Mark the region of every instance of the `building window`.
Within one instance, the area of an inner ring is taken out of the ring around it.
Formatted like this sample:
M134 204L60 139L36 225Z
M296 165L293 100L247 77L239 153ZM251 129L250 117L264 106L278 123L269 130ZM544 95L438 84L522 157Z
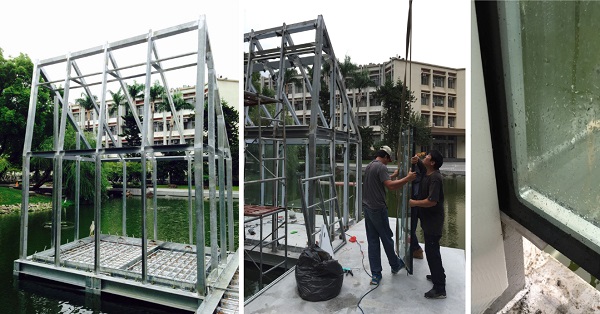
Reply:
M448 117L448 126L449 128L453 128L455 127L456 119L455 117Z
M443 89L444 85L445 78L444 76L434 75L433 78L433 86L436 87L442 87Z
M370 120L370 125L372 126L376 126L380 125L381 116L379 115L373 115Z
M422 113L421 118L424 120L428 123L429 123L429 115L427 114L423 114Z
M444 116L440 116L434 115L433 118L433 126L438 127L443 127L444 125Z
M429 106L429 98L430 94L428 93L421 93L421 105L428 106Z
M358 119L358 125L361 126L366 126L367 122L366 116L359 116Z
M456 96L448 96L448 107L450 108L454 108L455 106L455 104Z
M154 125L154 131L157 132L162 132L162 123L160 122L154 122L153 127Z
M444 98L446 98L442 95L435 95L434 93L433 98L433 105L435 106L439 106L443 107L444 105Z
M453 89L457 88L456 87L456 77L452 76L449 76L448 79L448 88Z
M422 73L421 78L421 83L422 85L426 85L428 86L429 84L430 74L428 73Z
M302 102L296 102L294 106L295 108L295 110L299 111L303 110L303 106Z

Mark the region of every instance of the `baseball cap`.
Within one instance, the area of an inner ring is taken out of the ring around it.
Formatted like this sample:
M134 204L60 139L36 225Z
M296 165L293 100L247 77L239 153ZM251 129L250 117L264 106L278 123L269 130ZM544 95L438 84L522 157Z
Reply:
M392 151L390 147L386 145L380 147L380 150L385 151L390 157L391 159L392 155Z

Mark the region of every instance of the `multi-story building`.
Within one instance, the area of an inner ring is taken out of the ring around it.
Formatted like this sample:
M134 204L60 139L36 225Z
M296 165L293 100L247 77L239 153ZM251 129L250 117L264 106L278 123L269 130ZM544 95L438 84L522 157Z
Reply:
M186 141L193 138L195 122L193 110L180 110L174 118L170 111L164 112L154 112L153 117L153 121L154 145L178 144L180 136L173 119L177 118L183 127L183 134ZM220 97L227 102L228 105L234 108L239 108L239 100L238 81L225 78L217 78L217 84L219 89ZM76 102L71 107L75 120L79 122L80 126L84 129L95 131L98 126L98 114L93 110L87 111L80 107ZM107 121L110 131L115 137L122 132L121 127L123 124L124 108L122 107L117 110L111 110L114 104L112 99L107 99ZM182 87L171 89L171 94L181 93L185 101L190 104L194 104L196 95L195 90L195 86L189 86L185 85ZM138 116L143 114L144 98L138 98L135 100ZM205 86L205 93L208 91Z
M429 121L433 140L432 147L424 147L422 150L437 149L449 159L464 159L466 155L465 130L466 121L465 68L458 69L435 65L412 61L406 73L408 83L407 85L417 100L412 105L413 110ZM373 98L377 87L369 87L359 91L358 89L348 89L348 95L353 105L356 118L359 125L372 127L376 136L381 140L381 115L384 114L382 105ZM408 62L397 57L393 57L387 62L360 66L361 69L368 69L371 80L378 86L382 86L388 80L398 81L403 80ZM310 95L302 93L303 88L291 85L292 94L291 101L300 120L304 123L308 123L310 118Z

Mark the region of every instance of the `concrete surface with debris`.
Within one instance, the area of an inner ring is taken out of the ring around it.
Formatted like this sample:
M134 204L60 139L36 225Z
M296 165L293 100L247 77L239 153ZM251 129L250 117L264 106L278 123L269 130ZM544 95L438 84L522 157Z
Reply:
M600 313L600 292L549 254L540 250L524 238L523 247L525 262L526 287L514 297L500 312L509 314L524 313L540 314L551 313Z

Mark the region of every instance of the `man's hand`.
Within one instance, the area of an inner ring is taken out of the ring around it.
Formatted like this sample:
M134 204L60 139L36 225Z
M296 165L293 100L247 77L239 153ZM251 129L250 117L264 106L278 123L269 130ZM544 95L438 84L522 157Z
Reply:
M405 178L406 181L409 182L410 182L416 179L416 173L412 171L409 171L409 172Z
M413 164L417 164L417 163L419 159L419 155L417 153L415 156L411 157L411 163Z
M393 179L399 176L399 169L396 169L390 177Z
M409 207L415 207L415 200L412 199L412 197L409 201Z

